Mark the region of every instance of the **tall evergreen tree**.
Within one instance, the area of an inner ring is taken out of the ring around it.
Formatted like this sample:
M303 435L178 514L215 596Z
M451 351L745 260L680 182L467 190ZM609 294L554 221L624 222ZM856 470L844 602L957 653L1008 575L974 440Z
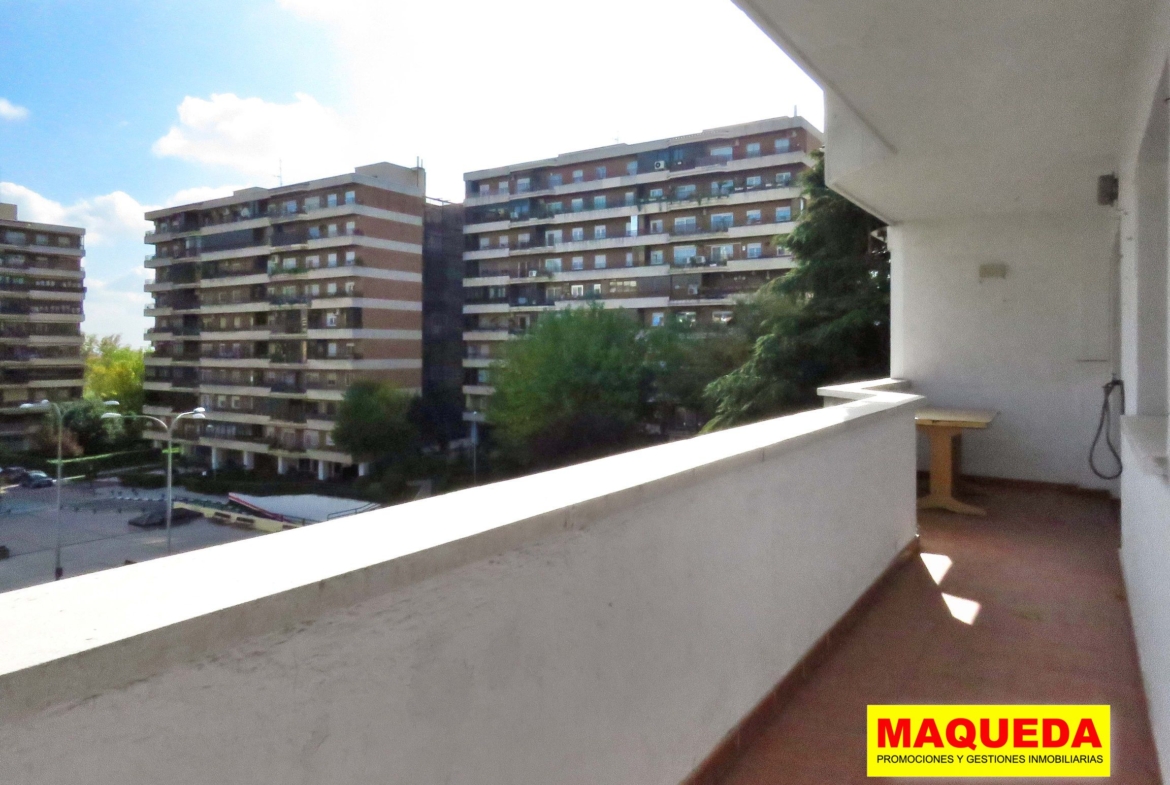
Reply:
M742 366L711 383L705 392L716 408L706 430L721 428L806 407L816 401L816 388L822 384L885 376L889 367L889 304L890 270L883 223L828 187L825 182L823 152L817 150L815 165L803 175L804 210L794 231L783 240L799 264L789 274L766 285L735 317L757 320L759 332L750 357Z

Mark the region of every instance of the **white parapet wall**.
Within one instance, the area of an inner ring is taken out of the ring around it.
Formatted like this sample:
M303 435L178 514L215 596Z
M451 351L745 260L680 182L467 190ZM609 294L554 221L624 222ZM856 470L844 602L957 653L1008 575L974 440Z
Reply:
M679 783L853 604L916 536L913 395L875 391L868 398L392 508L0 595L0 756L4 783L343 783L364 782L516 784Z

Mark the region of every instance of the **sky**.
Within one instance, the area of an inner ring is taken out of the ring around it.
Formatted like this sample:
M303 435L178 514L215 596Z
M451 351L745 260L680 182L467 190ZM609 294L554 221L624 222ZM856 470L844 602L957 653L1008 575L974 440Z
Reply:
M584 4L524 0L0 0L0 201L18 203L19 218L87 228L85 331L142 345L147 297L143 213L149 209L221 196L241 187L285 184L351 171L355 166L384 160L427 167L428 196L461 201L462 173L620 142L633 143L797 112L823 128L823 93L729 0L594 0Z

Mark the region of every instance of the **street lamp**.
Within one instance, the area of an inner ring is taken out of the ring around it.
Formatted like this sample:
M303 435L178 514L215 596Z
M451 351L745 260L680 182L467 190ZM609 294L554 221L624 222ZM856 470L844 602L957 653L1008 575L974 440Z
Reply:
M58 428L57 453L56 508L56 534L54 579L58 580L63 576L62 555L62 523L61 518L62 506L61 502L63 457L62 452L64 423L63 414L58 404L45 399L38 403L22 403L18 408L26 410L47 411L52 410L56 416ZM115 401L109 401L104 405L115 406L119 404Z
M205 408L197 407L191 411L178 414L173 417L169 425L164 420L150 415L134 414L125 415L113 412L103 414L101 419L143 419L152 421L160 425L166 431L167 443L166 503L165 522L167 541L166 551L169 555L172 550L171 525L172 518L173 490L172 478L173 474L173 430L175 426L182 418L187 417L194 419L205 419ZM117 405L116 402L107 402L107 404Z

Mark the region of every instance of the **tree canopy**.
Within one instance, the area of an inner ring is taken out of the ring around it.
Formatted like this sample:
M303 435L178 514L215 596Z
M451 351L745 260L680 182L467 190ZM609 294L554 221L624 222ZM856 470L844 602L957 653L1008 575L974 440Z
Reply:
M338 410L337 420L333 433L334 443L359 460L388 463L413 457L418 449L419 436L415 415L417 397L386 382L360 379L348 388Z
M525 337L506 344L501 362L493 368L494 395L486 416L495 427L495 435L507 453L520 464L556 465L598 456L627 444L635 437L641 417L646 376L639 325L629 312L592 306L544 313Z
M749 358L739 368L709 384L706 394L716 413L707 425L707 430L742 423L806 406L815 401L815 388L826 383L888 375L889 361L889 256L884 240L884 223L832 190L825 184L823 152L817 151L815 166L802 175L805 208L793 233L784 240L798 264L788 275L770 282L737 311L736 319L756 322L750 329L757 333Z
M84 395L100 400L117 400L125 412L141 412L144 401L144 352L122 343L120 335L103 336L85 335L83 350L86 361Z

